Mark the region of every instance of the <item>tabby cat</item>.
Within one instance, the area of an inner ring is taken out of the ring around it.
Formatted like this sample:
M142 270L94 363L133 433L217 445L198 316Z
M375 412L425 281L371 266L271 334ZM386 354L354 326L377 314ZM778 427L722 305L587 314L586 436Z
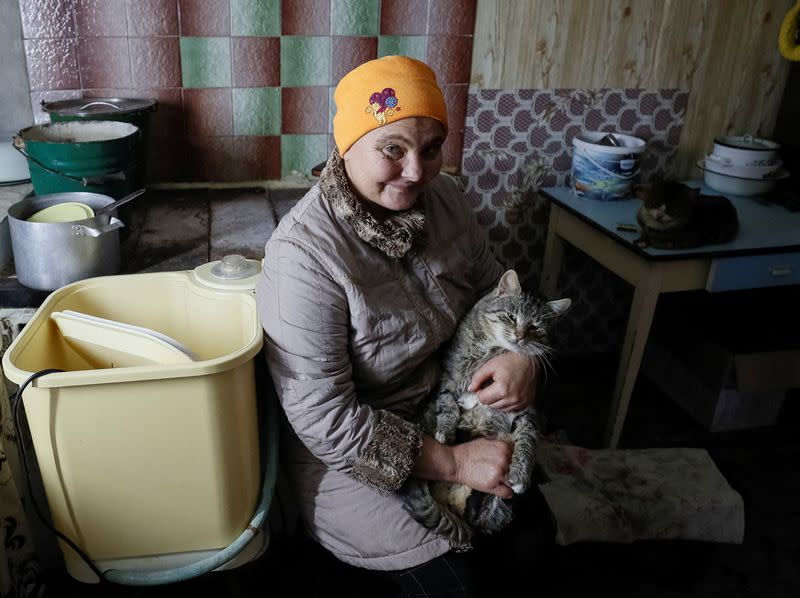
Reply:
M682 249L729 242L736 236L739 226L737 211L729 199L722 196L713 196L701 195L699 188L692 188L679 182L660 180L656 180L652 184L640 186L636 193L643 201L637 213L637 220L641 229L640 237L634 242L641 247L651 247L665 249Z
M516 412L500 411L479 403L476 393L466 391L476 370L494 356L510 351L533 357L546 365L550 351L547 335L550 324L568 309L571 303L570 299L543 302L522 291L517 274L510 269L501 278L496 288L480 299L460 322L445 354L441 381L437 390L422 408L420 420L424 432L445 445L478 437L488 437L511 441L514 445L507 483L517 495L524 492L531 484L536 444L535 412L532 407ZM505 527L512 520L510 501L457 484L427 481L410 478L404 489L404 508L421 524L448 539L455 549L468 549L474 530L491 533Z

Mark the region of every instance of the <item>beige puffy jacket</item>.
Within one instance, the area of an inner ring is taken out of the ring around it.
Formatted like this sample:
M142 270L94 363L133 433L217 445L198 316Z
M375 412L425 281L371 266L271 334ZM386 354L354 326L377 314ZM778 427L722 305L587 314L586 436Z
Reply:
M266 245L263 275L256 289L260 315L266 334L267 361L278 397L294 432L282 448L282 462L292 483L300 511L310 533L342 561L370 569L395 570L418 565L449 550L448 543L420 526L404 512L397 491L408 477L422 441L417 427L406 422L439 379L439 349L452 334L457 322L476 299L494 284L502 272L465 198L450 178L440 174L429 186L416 208L379 223L362 207L348 189L340 156L334 152L318 184L284 217Z

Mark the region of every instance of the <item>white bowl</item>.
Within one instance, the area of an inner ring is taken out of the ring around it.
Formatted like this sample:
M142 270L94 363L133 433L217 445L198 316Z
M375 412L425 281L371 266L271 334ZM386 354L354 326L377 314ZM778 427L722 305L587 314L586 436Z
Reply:
M726 195L749 196L760 195L765 194L774 189L778 181L788 177L789 175L788 171L783 170L772 177L767 179L761 179L738 177L719 173L705 167L703 161L698 161L697 165L704 173L704 181L707 186L712 189Z
M768 165L752 166L744 165L735 163L729 159L714 154L710 154L706 156L704 165L706 169L722 174L744 178L759 179L772 178L782 171L782 161L778 160L773 164Z
M781 146L777 143L769 140L752 137L750 134L742 136L723 136L714 138L714 148L712 153L722 159L728 159L733 164L744 166L767 166L775 164L779 159L778 151Z

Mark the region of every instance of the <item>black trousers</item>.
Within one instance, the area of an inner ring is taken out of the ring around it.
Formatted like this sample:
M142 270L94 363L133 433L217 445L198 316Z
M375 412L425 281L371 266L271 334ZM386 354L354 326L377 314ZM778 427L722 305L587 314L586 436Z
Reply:
M398 588L398 595L405 598L418 597L456 598L494 596L518 586L520 574L529 579L529 573L537 569L546 570L546 562L554 545L555 527L552 516L538 487L534 486L522 496L513 498L513 509L514 517L510 526L497 534L480 536L473 540L474 549L461 553L450 552L418 566L390 573L393 582Z

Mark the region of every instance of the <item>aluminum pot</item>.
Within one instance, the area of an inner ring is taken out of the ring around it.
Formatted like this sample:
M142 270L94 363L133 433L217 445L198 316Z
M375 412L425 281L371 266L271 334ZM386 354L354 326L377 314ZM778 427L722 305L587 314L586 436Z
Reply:
M120 250L119 229L125 225L111 213L71 222L28 222L28 218L42 209L65 202L81 202L96 210L114 202L114 198L101 194L82 192L68 192L31 197L18 202L9 208L8 215L16 274L20 284L33 289L51 291L76 281L97 276L116 274L120 271Z

